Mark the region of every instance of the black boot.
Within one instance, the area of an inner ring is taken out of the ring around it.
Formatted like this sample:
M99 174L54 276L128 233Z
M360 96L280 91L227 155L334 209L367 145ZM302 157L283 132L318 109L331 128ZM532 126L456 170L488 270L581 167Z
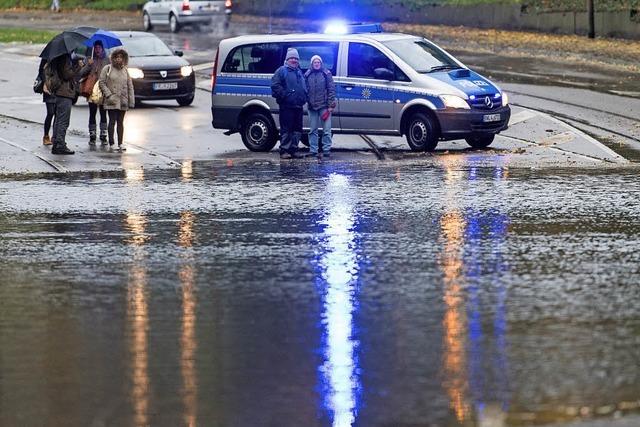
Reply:
M67 144L60 144L56 143L53 147L52 150L52 154L59 155L71 155L75 154L75 152L69 149L66 145Z

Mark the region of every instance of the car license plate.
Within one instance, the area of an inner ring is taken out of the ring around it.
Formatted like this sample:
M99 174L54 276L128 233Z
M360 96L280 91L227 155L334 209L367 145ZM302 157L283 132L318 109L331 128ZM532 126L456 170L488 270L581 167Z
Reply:
M169 82L165 83L154 83L153 85L153 89L156 90L170 90L177 89L178 87L178 83L176 82Z
M494 122L502 120L500 114L489 114L483 116L483 122Z

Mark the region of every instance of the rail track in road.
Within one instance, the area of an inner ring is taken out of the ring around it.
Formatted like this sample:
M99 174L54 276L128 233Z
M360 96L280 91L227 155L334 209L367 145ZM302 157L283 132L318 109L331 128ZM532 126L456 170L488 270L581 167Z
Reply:
M549 97L511 90L512 94L558 104L562 106L570 107L575 112L571 113L562 112L548 107L545 108L525 102L511 102L512 105L521 107L547 114L572 126L573 126L595 138L608 147L633 162L640 162L640 136L633 135L628 130L635 126L639 126L640 118L599 108L556 99ZM601 114L611 119L624 121L627 126L622 126L624 129L616 129L609 125L603 125L590 120L580 113L580 111ZM615 143L610 139L613 136L625 139L626 144ZM604 135L598 134L598 131L605 134Z
M68 169L56 162L52 160L46 158L40 154L36 152L30 150L14 142L1 137L0 138L0 142L13 147L19 149L24 152L26 152L32 155L48 165L56 172L68 172Z

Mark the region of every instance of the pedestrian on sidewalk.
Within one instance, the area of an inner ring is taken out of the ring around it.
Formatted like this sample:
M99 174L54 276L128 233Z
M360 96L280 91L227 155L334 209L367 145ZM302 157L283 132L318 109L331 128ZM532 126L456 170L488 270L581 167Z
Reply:
M284 159L299 158L303 157L297 151L302 132L303 107L307 101L307 89L304 77L299 66L299 52L294 48L289 48L286 55L285 64L277 69L272 77L271 83L272 95L276 100L279 105L280 137L280 158Z
M60 1L58 0L52 0L52 2L50 8L53 12L60 12Z
M107 110L109 118L108 123L108 136L110 148L114 146L114 134L117 126L118 142L118 151L122 152L127 149L123 147L124 137L124 123L125 113L130 109L134 108L135 104L134 91L132 81L127 70L128 58L128 54L123 48L118 48L111 53L111 64L104 66L100 74L99 85L104 97L104 108Z
M88 59L86 64L82 68L80 72L81 82L81 94L87 98L89 109L89 123L88 125L90 138L88 144L92 146L96 144L97 132L96 114L99 110L100 116L100 138L101 146L107 146L107 114L104 106L90 101L90 97L95 83L99 80L100 74L103 68L110 63L103 46L102 41L98 40L93 44L91 56Z
M311 59L311 66L305 74L305 78L308 89L308 110L310 127L309 140L311 156L317 156L321 159L323 155L329 157L332 143L331 122L331 114L336 106L336 95L335 84L330 71L324 67L322 59L319 55L314 55ZM318 128L321 124L323 130L322 143L322 153L319 153L318 140Z
M67 147L66 140L66 135L70 122L71 111L73 102L77 95L77 85L79 69L73 67L71 55L66 54L52 59L46 70L46 78L45 83L51 93L55 95L56 99L55 104L55 119L53 127L53 139L52 154L70 155L75 153Z
M44 84L42 88L43 103L45 103L46 109L46 114L44 122L44 133L42 141L43 145L52 145L52 141L49 134L53 120L55 116L55 109L56 97L50 93L49 88ZM44 58L40 62L38 74L42 82L46 82L45 69L47 62Z

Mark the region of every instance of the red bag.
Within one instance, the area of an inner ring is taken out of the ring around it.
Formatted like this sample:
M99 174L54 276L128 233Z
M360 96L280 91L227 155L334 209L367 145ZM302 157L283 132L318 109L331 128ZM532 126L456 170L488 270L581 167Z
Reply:
M321 115L321 117L322 121L326 121L330 116L330 113L328 109Z

